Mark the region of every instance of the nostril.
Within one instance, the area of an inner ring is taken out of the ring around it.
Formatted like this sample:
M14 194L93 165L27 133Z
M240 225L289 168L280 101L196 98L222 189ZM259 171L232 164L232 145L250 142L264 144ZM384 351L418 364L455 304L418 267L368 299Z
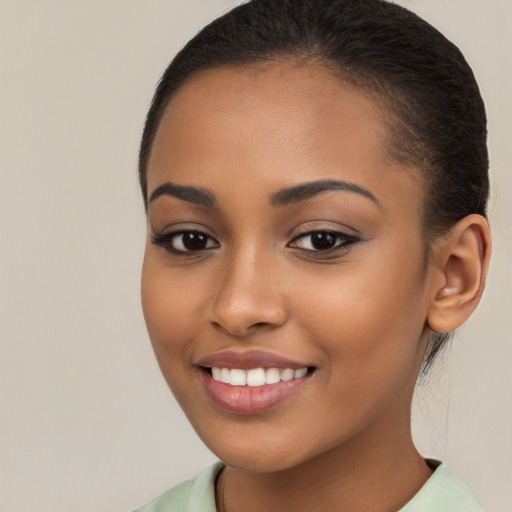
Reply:
M263 327L269 325L268 323L264 322L258 322L254 324L253 323L252 327Z
M215 329L228 334L236 336L245 336L249 335L255 331L258 331L267 327L271 327L273 325L269 322L243 323L240 324L236 323L212 321L211 323Z
M209 319L210 323L214 328L226 333L237 336L246 336L256 331L272 328L281 327L287 320L287 314L284 302L281 298L277 298L267 297L263 295L259 296L256 291L251 295L244 294L243 300L239 297L240 300L234 300L237 298L226 293L215 300L212 304Z

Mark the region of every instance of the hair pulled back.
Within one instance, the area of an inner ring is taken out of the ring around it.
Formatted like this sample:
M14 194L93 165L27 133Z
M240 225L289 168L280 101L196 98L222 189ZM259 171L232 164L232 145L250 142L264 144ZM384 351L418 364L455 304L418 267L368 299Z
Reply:
M389 147L391 156L399 163L412 165L420 171L424 181L423 226L428 241L448 229L465 216L475 213L485 217L489 189L486 117L484 105L472 71L459 49L433 27L413 13L404 8L384 0L252 0L231 10L202 29L174 58L164 73L157 87L145 124L139 154L139 178L145 204L147 209L147 166L156 132L167 106L175 93L194 75L203 70L224 67L235 67L260 61L283 60L314 60L337 73L342 80L348 81L375 95L388 110L390 134ZM422 371L427 370L449 337L449 333L432 333Z

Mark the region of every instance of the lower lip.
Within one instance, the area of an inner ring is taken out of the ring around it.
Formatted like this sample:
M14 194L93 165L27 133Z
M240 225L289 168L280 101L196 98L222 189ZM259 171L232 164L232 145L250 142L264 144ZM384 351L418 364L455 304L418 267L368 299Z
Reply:
M217 406L226 411L239 414L255 414L267 411L282 403L289 398L300 391L310 376L309 372L304 377L267 385L254 387L248 386L234 386L214 380L210 373L206 371L202 371L203 379L206 389L210 397Z

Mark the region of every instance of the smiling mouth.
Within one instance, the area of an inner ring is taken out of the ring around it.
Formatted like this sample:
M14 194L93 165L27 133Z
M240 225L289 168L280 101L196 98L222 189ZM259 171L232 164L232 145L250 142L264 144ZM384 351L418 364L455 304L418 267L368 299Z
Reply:
M286 368L280 368L272 367L268 368L260 367L247 369L219 367L201 367L205 389L210 397L217 406L228 412L238 414L259 414L274 408L301 391L315 371L316 367Z
M229 368L213 367L206 369L215 381L233 386L248 387L256 387L275 384L282 382L286 382L304 377L309 371L312 372L313 368L304 367L299 369L286 368L282 369L276 368L255 368L247 370L235 368Z
M194 366L200 370L205 391L216 406L228 412L238 414L259 414L275 408L309 386L309 381L318 368L310 365L305 361L300 361L267 351L259 350L251 350L242 352L234 350L226 350L207 355L194 362Z

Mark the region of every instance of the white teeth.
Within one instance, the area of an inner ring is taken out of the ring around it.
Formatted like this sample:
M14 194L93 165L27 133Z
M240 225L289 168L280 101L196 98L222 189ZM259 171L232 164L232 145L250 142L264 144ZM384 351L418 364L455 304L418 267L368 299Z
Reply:
M276 368L268 368L266 372L265 379L265 383L268 384L272 384L276 383L280 381L280 373L278 369Z
M213 367L212 369L212 373L213 379L217 381L221 381L221 369L217 367Z
M226 384L230 384L230 370L226 368L222 368L220 371L220 381Z
M303 368L301 369L295 370L294 374L294 378L300 378L304 376L307 372L307 368Z
M282 370L280 374L280 379L284 381L286 381L290 380L294 378L294 370L289 368Z
M265 372L263 368L252 369L247 371L247 385L255 387L256 386L261 386L265 384Z
M243 370L239 369L232 369L230 372L230 384L240 386L245 386L247 382L247 374L248 373Z
M281 381L287 381L304 377L309 369L303 368L295 370L290 368L283 369L273 368L263 369L265 368L256 368L248 370L213 367L211 369L213 379L217 381L235 386L247 386L256 387L271 384L275 384Z

